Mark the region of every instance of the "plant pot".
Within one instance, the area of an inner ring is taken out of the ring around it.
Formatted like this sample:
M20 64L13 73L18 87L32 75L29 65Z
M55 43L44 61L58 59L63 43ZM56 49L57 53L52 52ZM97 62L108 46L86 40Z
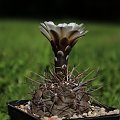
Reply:
M10 117L11 120L38 120L38 118L36 118L36 117L29 114L15 107L15 106L24 105L29 101L27 100L18 100L10 102L8 104L8 113ZM74 120L119 120L120 118L120 114L114 114L110 115L107 115L103 116L93 117L79 118L71 119ZM115 108L108 107L102 106L106 108L106 110L111 111L109 110L114 110ZM63 119L66 120L68 119ZM99 104L98 106L100 106Z

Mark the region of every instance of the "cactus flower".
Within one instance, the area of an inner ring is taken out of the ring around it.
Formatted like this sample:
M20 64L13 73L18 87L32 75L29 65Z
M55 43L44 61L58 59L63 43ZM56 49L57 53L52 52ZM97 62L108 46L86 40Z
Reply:
M45 37L50 41L53 51L55 55L55 71L57 72L61 71L61 68L67 68L67 66L69 54L72 48L76 43L77 42L79 37L81 37L87 33L88 32L84 29L83 24L77 25L79 24L73 23L66 24L66 23L56 25L52 22L50 21L48 22L41 23L41 25L40 30Z

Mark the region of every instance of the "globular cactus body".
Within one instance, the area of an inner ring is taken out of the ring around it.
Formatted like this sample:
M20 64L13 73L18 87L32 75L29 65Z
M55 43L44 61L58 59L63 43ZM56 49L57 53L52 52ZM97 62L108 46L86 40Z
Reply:
M37 90L33 93L32 103L31 107L32 113L34 113L42 117L45 116L51 116L56 115L60 117L64 117L63 116L68 118L73 116L73 114L78 114L78 115L89 111L90 110L90 106L89 102L90 98L89 94L87 91L86 86L86 82L81 83L79 79L75 79L75 77L70 77L69 74L67 75L68 79L65 77L59 74L53 73L48 72L47 74L49 74L47 79L49 80L44 83L46 84L41 84Z

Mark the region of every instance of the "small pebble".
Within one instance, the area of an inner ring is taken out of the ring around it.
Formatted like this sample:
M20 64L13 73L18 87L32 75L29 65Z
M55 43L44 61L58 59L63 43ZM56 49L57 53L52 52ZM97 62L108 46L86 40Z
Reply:
M96 106L91 106L91 108L94 108Z
M106 114L111 115L115 113L112 111L110 111Z
M78 118L83 118L82 115L78 115Z
M28 105L25 105L24 108L27 109L28 109Z
M14 106L17 108L19 108L19 106Z
M39 117L38 115L33 113L34 116Z
M92 108L90 109L95 110L95 107L93 106L90 107Z
M93 113L92 111L93 117L97 116L97 114L94 110Z
M42 117L44 118L40 118L40 120L48 120L48 117Z
M103 108L100 108L101 111L105 111L105 108L101 107Z
M75 113L72 118L78 118L78 117Z
M31 102L29 100L28 103L29 107L31 104Z
M112 112L114 112L114 114L120 114L120 110L118 109L116 109Z
M88 116L92 116L92 111L89 111L88 114Z
M99 111L99 115L102 116L106 115L106 112L104 111Z
M100 107L99 106L95 106L95 109L99 109L100 111Z
M27 113L27 110L26 109L23 111Z
M87 113L83 113L83 116L86 117L87 117Z
M24 105L20 105L20 108L23 109L26 107Z
M53 117L49 117L48 120L58 120L58 116L51 116Z

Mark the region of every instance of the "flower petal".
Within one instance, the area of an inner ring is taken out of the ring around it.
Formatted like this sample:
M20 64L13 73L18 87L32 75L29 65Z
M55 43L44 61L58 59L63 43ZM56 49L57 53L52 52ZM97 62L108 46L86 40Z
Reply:
M74 40L70 41L69 45L72 47L77 43L78 39L72 39Z
M84 30L83 24L77 25L79 24L73 23L66 24L66 23L55 25L53 22L49 21L50 22L45 21L44 23L41 23L41 27L40 29L43 34L44 34L47 39L49 39L52 44L50 45L55 46L56 46L56 49L60 48L65 49L66 47L66 46L70 45L71 47L74 46L77 41L77 37L78 38L86 34L87 31Z
M78 30L74 30L70 32L69 31L68 39L69 37L69 42L71 42L76 39L86 34L87 32L88 31L84 30L86 28L82 27L83 25L84 24L80 24L79 27L79 29ZM78 26L77 25L77 27L78 27Z
M48 30L55 30L56 25L52 22L51 21L49 22L44 22L47 27Z
M56 27L55 29L56 31L59 36L60 39L61 35L61 28L57 26Z
M60 37L61 39L66 37L67 29L66 27L60 27L61 33L60 32L61 36Z
M60 40L59 35L56 31L53 30L50 30L51 35L52 39L58 47L59 45L59 38Z
M72 37L79 31L77 30L72 30L68 32L67 37L68 39L72 39Z
M58 32L59 38L60 39L61 39L65 37L66 37L68 31L66 27L61 27L57 26L56 29L57 34Z
M43 27L41 25L40 30L41 32L50 42L51 38L51 37L47 30Z
M77 25L79 24L75 24L73 27L73 30L79 30L83 25L84 24Z
M40 24L42 28L43 27L47 32L48 30L46 24L42 23Z
M72 27L77 23L69 23L68 26L72 26Z
M68 45L68 39L65 37L61 39L60 41L60 45L64 50Z
M76 39L86 34L86 31L81 31L79 32L75 32L69 39L69 44L72 46L74 46L78 40Z
M67 30L70 31L72 30L72 26L66 26Z
M56 25L59 27L66 27L68 25L65 23L61 24Z
M52 21L46 22L48 21L43 22L47 24L55 25Z

